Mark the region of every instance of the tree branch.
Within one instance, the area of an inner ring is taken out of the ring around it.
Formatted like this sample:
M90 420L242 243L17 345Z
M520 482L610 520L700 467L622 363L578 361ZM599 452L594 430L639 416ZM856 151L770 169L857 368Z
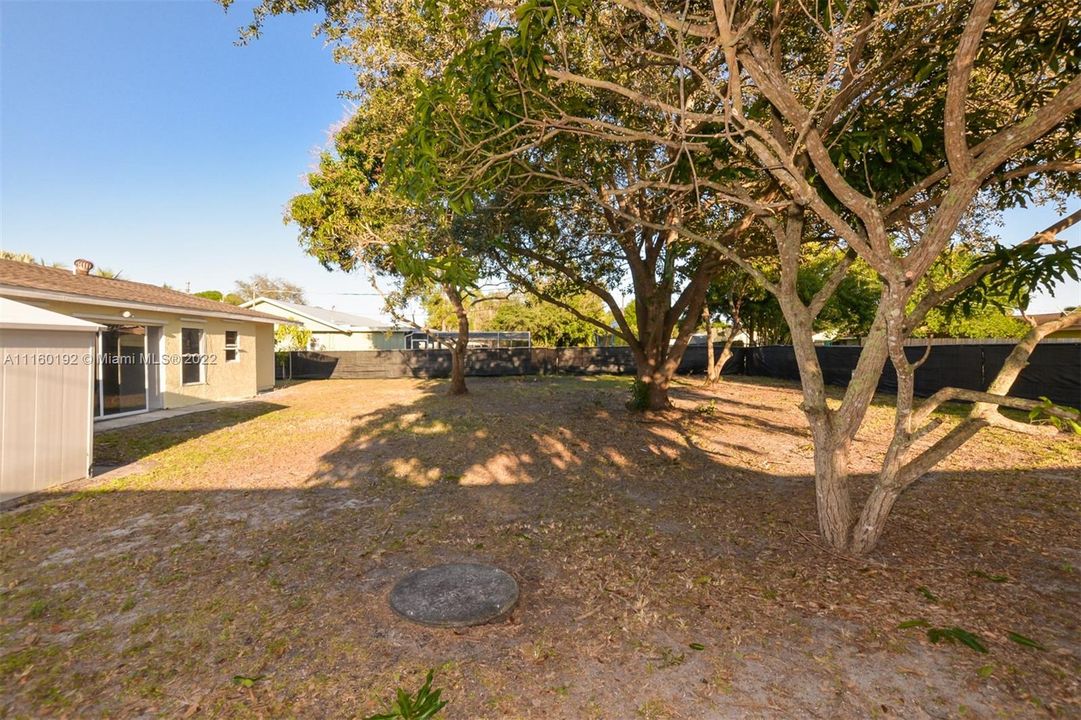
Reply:
M995 260L976 267L966 275L940 290L933 291L921 298L914 310L909 314L905 321L905 332L910 332L919 326L930 311L973 286L983 278L1002 267L1003 260ZM1047 228L1019 244L1016 247L1038 244L1051 244L1057 242L1058 234L1081 221L1081 208L1073 213L1057 221Z
M959 175L967 173L972 163L972 157L968 148L965 109L974 62L979 50L981 38L995 6L996 0L976 0L961 36L948 73L946 98L944 112L944 136L947 159L951 173Z
M812 318L817 318L845 278L849 269L856 258L855 252L850 250L832 272L828 279L812 298L808 306L808 310Z
M946 402L958 401L999 406L1028 411L1046 406L1040 401L1025 399L954 387L947 387L937 391L926 400L920 406L913 414L913 424L921 424L929 415ZM1081 420L1081 411L1054 406L1046 409L1047 414L1063 419L1076 421Z

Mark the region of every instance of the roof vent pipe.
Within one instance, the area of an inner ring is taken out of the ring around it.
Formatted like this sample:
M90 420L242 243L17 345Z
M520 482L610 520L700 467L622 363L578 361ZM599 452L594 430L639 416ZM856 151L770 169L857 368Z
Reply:
M80 258L74 261L74 275L89 275L91 270L94 268L94 263L89 260Z

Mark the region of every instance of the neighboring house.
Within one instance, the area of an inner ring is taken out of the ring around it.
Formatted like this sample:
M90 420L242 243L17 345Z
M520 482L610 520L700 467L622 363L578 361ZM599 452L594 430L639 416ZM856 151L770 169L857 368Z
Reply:
M531 331L474 331L470 330L468 337L467 347L473 349L492 349L531 348ZM441 340L453 342L458 337L458 332L446 331L434 331L430 334L420 330L408 330L405 335L405 348L412 350L445 349L447 346L443 344Z
M376 319L315 306L303 305L265 297L259 297L245 303L241 307L298 323L311 332L311 343L307 350L322 351L341 351L406 349L406 336L412 329L391 325Z
M818 332L813 334L812 341L818 344L838 344L836 339L830 337L827 333ZM733 339L734 346L746 346L751 345L750 337L745 330L740 330ZM689 345L706 345L708 336L706 332L699 332L692 335L689 341ZM715 330L715 343L722 344L727 340L728 334L728 327L717 327ZM670 343L674 343L673 339Z
M1046 339L1081 339L1081 322L1076 322L1071 325L1050 334L1046 336ZM1038 325L1061 318L1062 313L1046 313L1042 314L1031 314L1027 316L1029 320L1033 321Z
M94 416L98 419L125 414L180 407L203 402L247 398L274 387L274 323L281 320L272 316L153 285L90 275L94 263L77 259L74 271L9 260L0 260L0 296L103 326L96 336L97 357L91 359L95 367L92 398Z
M706 345L708 341L708 333L702 332L695 332L690 338L688 344L693 346L702 345ZM727 340L729 331L728 327L718 325L714 330L715 338L715 343L722 344ZM737 346L749 345L749 336L745 331L739 330L733 339L733 344ZM674 339L669 342L674 343Z

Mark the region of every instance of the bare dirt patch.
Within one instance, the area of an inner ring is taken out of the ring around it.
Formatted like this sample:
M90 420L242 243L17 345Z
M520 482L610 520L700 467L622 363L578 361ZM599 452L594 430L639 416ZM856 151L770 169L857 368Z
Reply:
M988 430L901 500L877 554L863 562L835 556L816 540L810 441L793 386L732 380L709 392L689 383L675 392L677 410L651 418L627 413L628 380L611 378L471 379L468 398L445 398L441 383L410 381L329 381L295 385L270 395L265 406L220 410L102 434L98 454L116 464L139 460L141 470L0 516L0 716L365 717L397 686L419 687L430 667L449 702L447 718L1005 717L1078 716L1081 661L1077 607L1081 606L1081 444L1076 439L1034 440ZM522 600L505 623L453 631L411 625L387 608L386 593L409 570L456 560L494 563L516 576ZM897 627L914 619L976 633L990 652L928 641L925 627ZM890 416L877 406L854 456L870 471ZM1043 650L1010 641L1009 632L1032 638Z

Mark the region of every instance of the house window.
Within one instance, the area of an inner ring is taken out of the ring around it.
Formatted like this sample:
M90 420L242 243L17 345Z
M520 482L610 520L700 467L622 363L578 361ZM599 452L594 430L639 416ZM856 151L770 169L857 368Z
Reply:
M228 329L225 333L225 360L228 362L234 362L239 360L239 342L238 331Z
M205 371L203 347L204 335L203 330L195 328L182 328L182 384L196 384L204 381Z

